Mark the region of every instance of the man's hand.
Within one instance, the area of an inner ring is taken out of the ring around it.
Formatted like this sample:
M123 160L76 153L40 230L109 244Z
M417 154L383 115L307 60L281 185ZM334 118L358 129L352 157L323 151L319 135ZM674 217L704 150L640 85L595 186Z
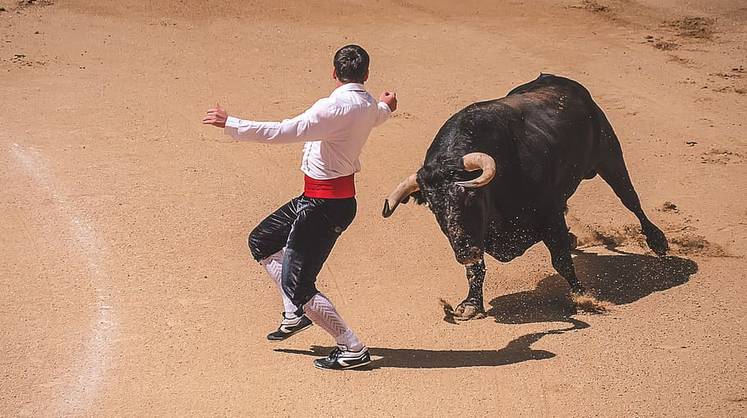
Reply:
M218 104L216 104L216 107L209 109L203 118L201 123L211 125L221 128L224 128L226 123L227 117L227 112ZM396 98L395 101L396 104Z
M397 106L397 101L396 92L384 91L380 96L379 101L384 103L387 104L391 111L393 112L396 110Z

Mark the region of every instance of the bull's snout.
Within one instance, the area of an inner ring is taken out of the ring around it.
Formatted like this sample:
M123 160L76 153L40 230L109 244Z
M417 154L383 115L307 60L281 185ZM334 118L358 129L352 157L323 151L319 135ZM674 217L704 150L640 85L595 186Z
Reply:
M480 247L470 246L472 247L467 247L462 250L458 250L455 255L458 262L463 265L468 265L477 263L482 260L483 256L483 251Z

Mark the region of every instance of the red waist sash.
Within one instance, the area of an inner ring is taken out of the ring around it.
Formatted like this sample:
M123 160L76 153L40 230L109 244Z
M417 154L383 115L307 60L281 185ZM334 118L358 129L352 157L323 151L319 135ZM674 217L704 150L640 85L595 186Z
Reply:
M355 188L354 175L325 180L317 180L305 175L304 178L304 195L313 198L340 199L355 197Z

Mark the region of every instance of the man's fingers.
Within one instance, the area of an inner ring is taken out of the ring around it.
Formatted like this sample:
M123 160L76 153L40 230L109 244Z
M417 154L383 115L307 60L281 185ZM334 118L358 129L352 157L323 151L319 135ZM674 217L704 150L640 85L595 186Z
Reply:
M381 95L381 99L396 99L396 93L394 92L388 91L384 91Z
M223 126L227 118L227 115L224 109L221 108L219 103L216 103L215 107L208 109L205 115L203 116L202 121L203 124L208 124L218 126Z
M206 114L206 116L218 117L225 118L226 116L224 112L212 111L208 111Z

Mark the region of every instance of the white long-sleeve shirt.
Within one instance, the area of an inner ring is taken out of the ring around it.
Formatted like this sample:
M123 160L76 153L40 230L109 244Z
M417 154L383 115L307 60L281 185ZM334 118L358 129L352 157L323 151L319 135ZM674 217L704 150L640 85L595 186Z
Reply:
M334 90L329 97L320 99L305 112L291 119L287 119L280 122L259 122L228 116L224 132L235 139L273 144L305 142L301 171L313 179L324 180L348 176L361 170L359 156L372 128L386 121L392 112L386 103L376 101L367 91L362 84L347 83Z

